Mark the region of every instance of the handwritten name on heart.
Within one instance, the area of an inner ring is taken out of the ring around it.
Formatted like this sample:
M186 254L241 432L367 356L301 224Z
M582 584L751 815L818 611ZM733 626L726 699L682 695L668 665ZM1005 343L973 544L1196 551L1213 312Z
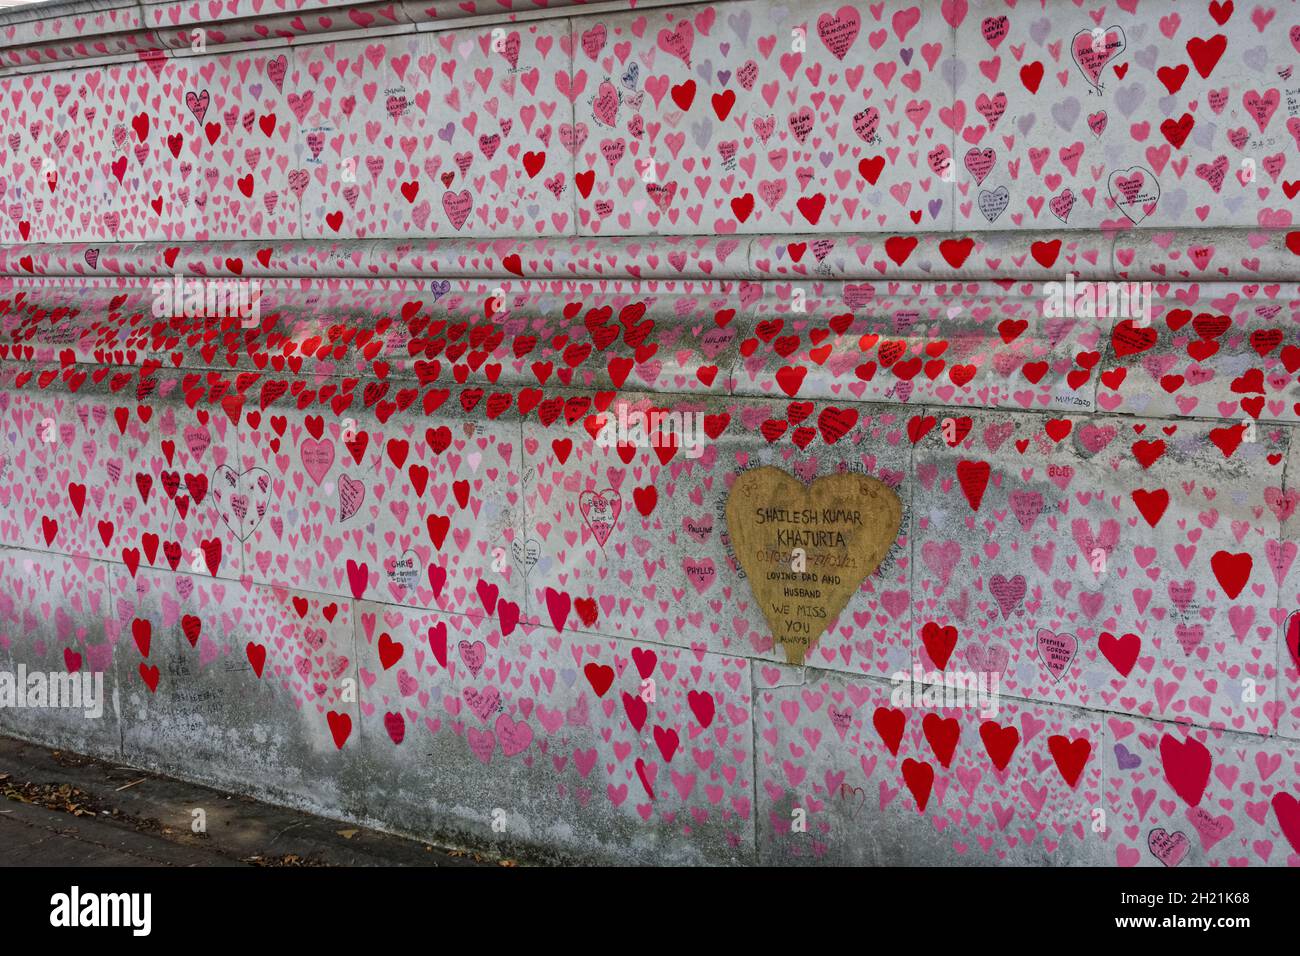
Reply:
M217 504L222 521L241 541L246 540L260 524L265 515L269 501L271 478L269 472L257 467L239 474L225 464L215 470L212 486L212 496Z
M511 543L512 554L516 562L520 564L527 570L531 570L537 563L541 554L541 542L534 538L529 538L524 540L516 539Z
M599 544L603 548L617 524L622 508L622 499L611 489L607 489L603 492L585 491L579 497L579 506L584 520Z
M780 469L768 466L744 472L735 481L726 504L726 518L732 546L777 643L784 646L788 663L801 665L808 650L842 611L866 577L876 571L896 541L902 521L902 504L897 494L881 481L864 475L843 474L821 477L808 486ZM795 549L803 549L804 562L794 561Z

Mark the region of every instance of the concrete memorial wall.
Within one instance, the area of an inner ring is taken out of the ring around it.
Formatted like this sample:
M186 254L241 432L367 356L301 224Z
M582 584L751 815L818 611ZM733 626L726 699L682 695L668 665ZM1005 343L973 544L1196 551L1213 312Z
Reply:
M0 13L0 635L3 732L399 832L566 860L665 864L890 863L1300 866L1300 526L1294 442L1300 399L1300 9L1292 2L1121 1L631 4L99 0ZM18 702L30 680L103 674L102 714Z

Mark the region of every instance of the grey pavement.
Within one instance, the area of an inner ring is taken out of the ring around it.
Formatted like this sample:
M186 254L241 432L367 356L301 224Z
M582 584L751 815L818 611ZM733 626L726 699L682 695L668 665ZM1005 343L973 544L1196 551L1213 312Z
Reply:
M496 866L504 864L473 853L442 848L217 791L108 762L0 736L0 867L37 866L123 867L130 866L190 867L199 866ZM204 832L193 832L194 809L202 808L206 816Z

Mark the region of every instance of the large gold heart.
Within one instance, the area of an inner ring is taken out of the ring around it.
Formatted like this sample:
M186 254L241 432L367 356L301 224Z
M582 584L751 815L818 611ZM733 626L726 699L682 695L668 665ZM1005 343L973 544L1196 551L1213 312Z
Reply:
M767 621L775 641L784 646L788 664L802 664L807 651L838 616L866 578L878 568L897 539L902 519L902 504L897 494L881 481L865 475L843 474L820 477L809 486L778 468L768 466L744 472L736 478L725 506L731 546ZM803 571L797 570L799 548L803 551Z

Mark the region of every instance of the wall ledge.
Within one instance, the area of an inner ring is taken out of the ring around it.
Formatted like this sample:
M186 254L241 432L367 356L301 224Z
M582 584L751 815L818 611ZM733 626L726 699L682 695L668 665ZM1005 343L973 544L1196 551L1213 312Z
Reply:
M1080 279L1167 282L1294 282L1300 259L1300 229L1154 229L1106 234L1080 231L1047 236L1031 232L709 236L445 240L274 240L0 245L0 276L108 278L182 275L282 279L385 279L517 277L523 279L697 279L715 281L1054 281L1073 273Z
M277 0L254 8L249 0L223 4L215 17L207 4L141 0L72 0L0 11L0 75L100 64L134 58L151 59L190 55L195 30L202 29L207 48L229 49L247 46L281 46L341 39L350 34L369 36L387 32L442 31L473 22L512 22L566 16L574 6L585 12L610 12L669 5L671 0L521 0L462 0L458 2L412 2L408 0Z

